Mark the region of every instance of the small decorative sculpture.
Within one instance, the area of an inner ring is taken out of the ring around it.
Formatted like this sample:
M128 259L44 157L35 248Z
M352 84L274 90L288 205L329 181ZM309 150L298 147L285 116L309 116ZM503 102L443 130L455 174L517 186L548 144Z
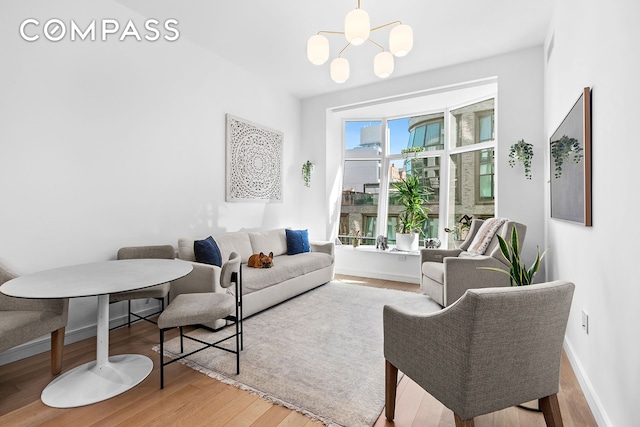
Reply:
M388 238L382 235L379 235L376 240L376 249L387 250L388 248Z
M359 246L361 238L361 234L360 230L356 230L350 234L353 236L352 243L352 244L354 248Z
M426 238L425 241L425 248L439 248L441 245L441 241L437 238Z

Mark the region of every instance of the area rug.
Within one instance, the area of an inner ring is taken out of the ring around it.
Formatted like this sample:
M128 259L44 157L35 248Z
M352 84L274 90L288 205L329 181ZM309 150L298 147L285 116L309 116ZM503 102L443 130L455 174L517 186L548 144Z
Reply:
M361 427L374 425L384 406L383 305L388 304L398 306L414 312L426 313L438 311L440 307L427 296L414 293L331 282L249 318L244 321L244 349L241 354L241 374L235 375L235 355L213 349L207 349L181 361L189 366L214 378L252 392L270 401L302 413L329 426ZM188 333L195 337L211 341L230 333L225 330L215 333L200 329ZM165 344L166 356L175 358L179 351L179 338L174 338ZM198 344L185 339L185 352L193 351Z

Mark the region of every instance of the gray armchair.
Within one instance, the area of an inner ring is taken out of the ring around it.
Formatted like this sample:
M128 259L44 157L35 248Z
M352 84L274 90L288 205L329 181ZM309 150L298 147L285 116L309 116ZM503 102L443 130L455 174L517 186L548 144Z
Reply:
M51 334L51 375L56 375L61 372L65 332L68 316L68 299L27 299L11 297L0 293L0 352L4 351L49 333ZM16 275L0 264L0 285L16 277Z
M457 426L472 427L474 417L534 400L538 400L548 426L563 426L557 397L563 341L574 289L574 283L561 281L518 287L479 289L468 290L457 302L436 313L426 314L414 314L389 306L384 306L384 353L386 361L386 419L394 420L397 374L400 370L453 412Z
M420 284L422 292L428 295L442 306L446 307L461 297L467 289L506 286L510 285L509 277L499 272L479 269L478 267L484 267L499 268L509 270L507 263L500 251L497 234L509 241L513 226L517 229L520 247L522 246L526 232L526 226L513 221L507 221L496 232L483 254L475 254L467 251L472 244L484 220L476 219L472 223L466 239L458 249L421 249L421 265Z

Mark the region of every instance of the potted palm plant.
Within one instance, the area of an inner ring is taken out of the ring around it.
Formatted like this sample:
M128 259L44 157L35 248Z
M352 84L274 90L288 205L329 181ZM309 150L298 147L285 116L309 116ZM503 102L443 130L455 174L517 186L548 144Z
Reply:
M395 196L404 209L399 215L396 237L396 249L406 251L417 251L419 246L419 236L428 217L429 208L425 206L429 192L422 184L419 178L415 176L409 176L407 178L392 184L396 192Z

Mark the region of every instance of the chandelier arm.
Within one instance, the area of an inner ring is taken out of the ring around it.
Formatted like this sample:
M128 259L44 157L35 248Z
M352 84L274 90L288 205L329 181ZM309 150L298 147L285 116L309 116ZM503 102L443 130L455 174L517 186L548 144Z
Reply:
M343 52L350 46L351 46L351 43L349 43L338 53L337 57L340 58Z
M318 35L323 34L339 34L343 35L345 34L344 32L336 31L326 31L322 30L317 32Z
M384 47L370 39L367 39L367 41L373 44L379 48L383 52L385 51Z
M395 21L373 28L370 29L371 32L388 27L393 25L400 24L401 26L402 22L403 21Z

